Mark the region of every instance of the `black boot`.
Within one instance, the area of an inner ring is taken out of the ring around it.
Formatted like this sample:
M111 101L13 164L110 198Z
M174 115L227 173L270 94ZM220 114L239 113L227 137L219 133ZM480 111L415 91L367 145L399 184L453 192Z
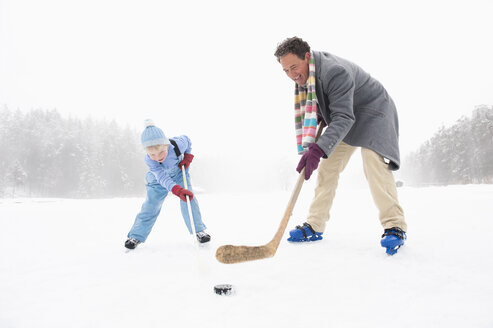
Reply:
M201 231L196 233L197 241L198 239L199 243L205 243L210 241L211 237L209 234L204 231Z
M135 249L137 245L141 243L140 241L134 238L128 238L125 243L125 247L128 249Z

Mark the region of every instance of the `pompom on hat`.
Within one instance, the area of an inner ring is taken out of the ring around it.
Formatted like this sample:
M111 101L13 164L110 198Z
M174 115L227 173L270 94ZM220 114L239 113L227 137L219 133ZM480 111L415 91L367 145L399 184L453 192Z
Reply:
M141 142L144 149L151 146L160 145L167 145L170 143L169 140L161 129L157 127L151 119L144 120L145 128L141 135Z

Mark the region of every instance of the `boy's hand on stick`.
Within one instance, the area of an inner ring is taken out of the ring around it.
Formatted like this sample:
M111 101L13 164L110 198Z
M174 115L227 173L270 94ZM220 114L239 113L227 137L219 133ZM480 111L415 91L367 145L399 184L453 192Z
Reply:
M194 157L195 156L189 153L185 153L184 155L184 159L178 164L179 167L184 166L185 166L185 169L188 169Z
M187 201L186 196L189 196L190 198L190 202L193 198L193 193L189 190L185 189L182 187L178 185L176 185L171 189L172 193L179 197L182 201L186 202Z

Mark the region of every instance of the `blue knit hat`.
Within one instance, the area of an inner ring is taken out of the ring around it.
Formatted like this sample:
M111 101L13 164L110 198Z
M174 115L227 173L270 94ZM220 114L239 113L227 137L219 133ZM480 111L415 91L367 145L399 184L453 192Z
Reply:
M146 148L151 146L160 145L165 145L169 144L169 139L165 135L161 129L155 126L154 122L150 119L146 119L144 123L145 123L145 128L141 135L141 140L143 148Z

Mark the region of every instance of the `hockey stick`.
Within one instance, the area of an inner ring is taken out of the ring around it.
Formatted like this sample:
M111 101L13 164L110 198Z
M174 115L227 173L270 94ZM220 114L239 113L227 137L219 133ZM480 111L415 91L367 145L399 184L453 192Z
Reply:
M216 252L216 258L220 263L230 264L256 260L272 257L275 255L280 242L288 223L304 181L305 171L304 167L300 173L285 212L278 229L272 240L265 245L259 246L244 246L224 245L218 248ZM319 126L315 141L317 141L320 136L323 129L323 123Z
M192 232L192 234L194 241L194 245L197 246L196 233L195 228L195 224L191 207L190 200L190 198L187 194L186 197L187 208L189 213L189 220ZM184 166L184 165L181 166L184 184L184 188L188 190L187 180L186 177L186 172Z
M189 222L191 227L192 233L193 242L196 256L198 261L201 276L207 275L209 271L209 266L199 254L199 244L197 240L195 225L195 221L191 207L191 199L187 194L186 197L187 208L189 215ZM183 178L184 184L184 188L188 190L188 185L186 177L186 172L183 164L181 167L182 171Z

